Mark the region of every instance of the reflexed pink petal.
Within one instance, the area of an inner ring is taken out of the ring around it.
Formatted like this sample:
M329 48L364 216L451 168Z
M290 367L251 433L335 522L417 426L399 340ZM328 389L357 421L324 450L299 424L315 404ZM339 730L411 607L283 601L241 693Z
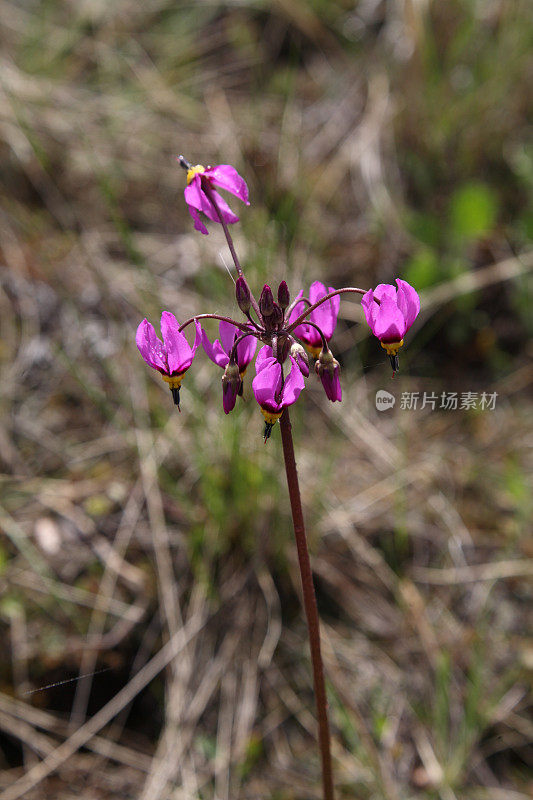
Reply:
M305 310L306 304L302 301L296 302L296 303L289 316L288 320L289 324L295 321L298 316ZM303 290L300 290L294 299L295 301L299 301L299 298L303 297Z
M383 295L379 308L375 315L373 326L373 332L380 341L387 342L400 341L403 337L406 330L406 326L404 317L394 301Z
M263 365L252 382L252 388L257 402L263 407L275 413L281 410L281 406L275 399L281 388L281 366L277 360L272 357L268 357L263 360Z
M308 307L307 304L302 301L301 302L297 302L289 316L288 323L289 324L293 323L298 317ZM303 339L310 328L301 324L296 327L293 332L295 337ZM296 296L295 300L303 296L303 290L300 290Z
M236 337L240 335L240 331L236 326L224 321L220 321L219 326L219 330L220 342L224 350L227 354L229 356L235 341Z
M340 306L340 296L336 295L335 297L325 302L311 313L310 320L319 326L328 340L331 338L335 329ZM315 281L310 288L309 298L312 305L335 289L332 287L327 288L321 282ZM317 346L320 344L320 338L315 330L314 333L318 339Z
M292 333L295 333L297 329L301 331L299 337L303 342L311 347L320 347L322 344L322 339L318 331L313 326L303 323Z
M291 362L291 369L285 380L283 387L281 407L285 407L294 403L298 398L305 385L304 378L294 358L289 357Z
M167 356L169 374L180 373L184 372L191 365L194 355L194 353L185 336L179 330L179 325L174 315L170 312L164 311L161 317L161 330Z
M207 214L207 209L212 208L211 204L202 189L200 177L199 175L195 175L195 176L189 185L185 188L184 193L186 203L199 211Z
M194 221L194 225L195 229L205 235L208 235L208 229L201 220L197 210L191 206L188 206L189 212Z
M207 229L196 212L201 211L207 217L214 222L221 223L218 215L210 200L202 189L202 183L199 175L196 175L185 189L185 201L189 207L189 212L194 221L194 227L203 233L208 233ZM224 222L238 222L239 218L231 209L223 198L213 189L213 196L217 203Z
M228 363L230 354L236 340L243 334L237 327L222 320L219 324L220 343L214 342L214 348L218 344L227 356L224 366ZM240 371L244 370L252 360L256 350L257 342L255 336L248 336L240 342L237 348L237 361Z
M396 288L390 284L379 284L374 291L374 295L380 302L383 297L387 297L395 302L396 298Z
M213 343L211 343L205 331L202 328L202 343L204 350L211 361L221 368L225 368L229 361L229 357L218 340Z
M378 304L374 300L374 294L372 289L369 289L363 296L361 300L361 305L362 305L366 320L373 334L375 335L374 324L376 313L379 307Z
M239 221L239 217L232 211L225 200L213 188L212 193L217 204L224 222L229 223L234 223ZM220 223L220 222L217 212L205 194L204 196L205 200L205 204L202 210L210 220Z
M207 169L204 174L209 177L212 183L236 196L247 205L249 205L248 192L248 188L245 181L238 173L235 168L230 165L221 165Z
M195 354L198 347L202 341L202 330L200 321L197 319L195 319L195 340L192 347L193 355Z
M202 187L202 177L210 182L212 196L218 206L222 218L225 223L234 223L239 221L239 217L232 211L224 199L212 186L218 186L230 192L249 205L247 185L234 168L229 165L221 165L216 167L205 170L202 175L196 174L185 189L185 199L194 222L194 227L205 235L209 232L197 213L201 212L214 222L220 223L220 218L210 199Z
M138 326L136 334L136 343L142 357L149 366L164 373L168 373L168 368L163 345L158 337L152 324L145 319Z
M237 361L239 368L241 371L246 368L253 358L257 347L257 339L252 335L245 338L237 347Z
M406 331L410 328L418 315L420 308L420 300L417 291L405 281L401 279L395 279L398 286L397 303L404 316L406 324Z
M269 359L273 359L273 355L271 347L266 345L260 349L258 354L256 358L255 365L256 372L259 373L264 367L269 365Z

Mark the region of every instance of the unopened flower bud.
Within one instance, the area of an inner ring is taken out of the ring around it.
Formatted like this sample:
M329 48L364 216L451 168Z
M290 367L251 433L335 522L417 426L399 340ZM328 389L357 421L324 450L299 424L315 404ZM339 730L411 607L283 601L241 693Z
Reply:
M273 313L274 309L274 300L272 291L268 285L264 285L260 298L259 303L260 312L263 317L269 317Z
M283 313L281 309L277 303L274 303L272 313L268 319L269 326L274 330L278 330L283 321Z
M251 305L251 297L248 285L245 279L241 275L236 282L236 299L240 309L245 314L247 314Z
M315 364L315 369L317 374L321 375L325 370L332 371L337 363L338 364L333 356L331 350L322 348L318 356L317 362Z
M288 287L286 282L282 281L279 285L278 290L278 303L282 310L285 310L289 306L290 302L290 296Z
M338 362L333 356L330 350L322 348L315 365L315 371L321 380L327 396L333 402L342 400L342 394L339 376L340 367Z
M300 370L306 378L309 374L309 361L307 353L305 349L302 345L295 341L291 345L290 350L290 354L295 360Z
M223 398L223 409L227 415L235 406L237 396L241 387L242 381L237 363L230 361L227 365L222 376Z

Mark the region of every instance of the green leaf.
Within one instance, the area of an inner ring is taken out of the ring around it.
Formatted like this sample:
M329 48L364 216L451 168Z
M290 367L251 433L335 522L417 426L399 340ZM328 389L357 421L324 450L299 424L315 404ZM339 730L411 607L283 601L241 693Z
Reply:
M435 251L429 248L420 248L411 258L407 263L404 272L406 281L420 290L433 285L439 281L440 275L439 263Z
M496 221L498 210L498 201L496 193L482 182L471 182L464 185L453 194L450 207L450 220L451 232L454 237L461 240L471 240L481 236L493 229Z

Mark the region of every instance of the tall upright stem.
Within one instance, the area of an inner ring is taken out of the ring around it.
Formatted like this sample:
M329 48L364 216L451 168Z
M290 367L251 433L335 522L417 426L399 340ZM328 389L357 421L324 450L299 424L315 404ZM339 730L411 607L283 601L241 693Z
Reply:
M330 747L330 735L327 708L327 700L320 642L319 619L307 543L292 436L292 432L288 407L285 409L280 419L281 434L287 480L302 584L304 605L307 621L312 663L315 695L318 718L318 734L322 765L323 796L325 800L334 800L333 778Z

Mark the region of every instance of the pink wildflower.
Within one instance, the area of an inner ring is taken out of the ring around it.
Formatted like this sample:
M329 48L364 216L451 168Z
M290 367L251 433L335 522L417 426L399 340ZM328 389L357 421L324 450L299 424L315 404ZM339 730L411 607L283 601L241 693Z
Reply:
M216 186L225 190L236 196L249 206L248 189L244 180L231 165L222 165L204 168L201 164L187 168L187 186L184 191L185 199L194 222L194 228L204 234L208 235L208 230L202 221L198 212L200 211L213 221L220 223L220 218L209 197L210 193L216 202L222 219L226 223L234 223L239 221L239 217L230 209L226 202L212 186Z
M164 381L168 384L173 396L174 402L179 407L179 391L184 374L191 365L197 348L201 340L201 330L200 323L196 321L196 336L192 348L179 328L179 324L172 312L164 311L161 317L161 330L163 342L159 339L152 324L145 319L138 326L136 337L137 346L145 362L160 373Z
M361 301L367 322L372 332L380 341L390 358L394 370L398 370L398 358L397 354L403 343L403 338L414 322L420 310L420 299L415 289L402 279L396 279L397 288L389 284L379 284L375 290L370 290L363 295Z
M284 408L296 402L305 385L303 376L294 358L290 355L291 368L289 373L283 380L281 364L272 356L272 350L269 346L265 346L259 351L256 361L256 369L257 373L252 383L253 391L256 399L259 404L266 423L265 430L265 441L270 434L272 427L281 416Z

